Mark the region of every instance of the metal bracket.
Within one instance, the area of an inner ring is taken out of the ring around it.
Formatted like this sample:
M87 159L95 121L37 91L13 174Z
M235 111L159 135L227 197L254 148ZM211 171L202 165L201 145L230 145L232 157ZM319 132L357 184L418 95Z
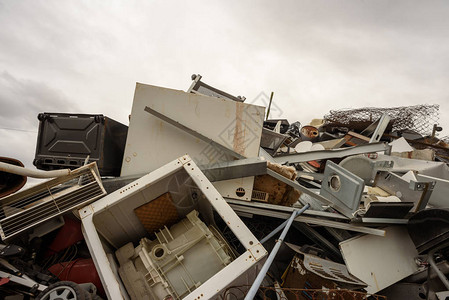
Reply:
M326 167L324 173L324 179L321 186L320 193L323 196L332 201L331 206L349 218L353 218L353 214L358 208L365 185L363 180L359 177L329 160L326 163Z
M184 131L197 138L202 140L207 143L212 145L214 147L218 148L222 151L238 159L246 158L244 156L222 145L203 135L174 120L154 110L147 106L146 105L145 110L145 111L158 118Z
M212 97L221 98L235 101L239 102L243 102L246 98L242 96L238 96L236 97L218 89L211 86L201 81L202 76L198 74L193 74L191 77L193 81L191 85L187 91L187 93L191 93L204 95Z
M435 186L436 182L435 181L427 182L419 182L411 180L409 184L409 188L415 191L423 191L422 195L417 204L414 212L418 212L420 210L425 209Z
M369 142L370 143L374 143L379 142L381 138L391 119L387 114L383 114L379 121L377 122L379 122Z

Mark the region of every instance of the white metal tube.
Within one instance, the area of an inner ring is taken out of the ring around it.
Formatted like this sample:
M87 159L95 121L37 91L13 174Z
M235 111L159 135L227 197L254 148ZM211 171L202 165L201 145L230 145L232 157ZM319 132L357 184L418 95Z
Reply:
M65 176L70 174L72 170L68 169L55 170L49 171L45 171L29 169L23 167L10 164L2 162L0 162L0 171L1 171L18 175L31 177L36 178L51 178Z
M449 246L449 242L444 244L430 251L428 255L428 261L430 265L428 268L428 279L430 279L430 275L431 269L433 269L447 289L449 289L449 281L442 271L439 269L435 262L434 257L435 253L439 250L440 250Z
M244 300L252 300L256 294L264 278L274 259L291 225L296 217L309 208L309 203L302 208L298 211L294 211L290 217L274 247L259 273L258 274L249 291Z
M260 241L261 244L263 244L270 239L276 234L280 231L287 225L288 221L288 219L287 219L269 234L266 236L261 240ZM299 210L295 210L296 214L294 218L295 218L303 211ZM308 203L307 205L309 205Z

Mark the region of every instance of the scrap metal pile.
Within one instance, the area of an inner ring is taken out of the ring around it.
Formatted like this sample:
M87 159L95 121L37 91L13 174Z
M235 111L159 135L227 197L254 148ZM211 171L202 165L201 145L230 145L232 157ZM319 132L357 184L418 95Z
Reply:
M201 76L195 74L187 92L137 83L128 127L105 116L61 113L41 113L34 164L38 169L25 169L19 160L0 157L0 294L3 299L367 299L447 299L449 295L449 198L449 146L443 139L438 139L438 106L425 105L384 109L374 108L334 111L305 125L284 119L274 120L265 116L265 107L245 103L245 98L232 96L201 81ZM22 190L28 176L50 179Z

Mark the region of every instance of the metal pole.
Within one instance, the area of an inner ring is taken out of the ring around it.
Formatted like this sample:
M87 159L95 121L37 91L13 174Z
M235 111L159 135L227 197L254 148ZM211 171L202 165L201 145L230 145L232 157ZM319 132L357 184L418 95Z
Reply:
M256 294L265 276L275 257L294 219L299 215L309 208L309 204L308 204L302 208L298 211L294 211L288 220L281 234L274 247L262 268L258 274L249 291L244 300L252 300Z
M268 120L269 115L271 107L273 97L274 93L275 92L271 92L269 103L267 111L266 120Z
M261 240L260 241L261 244L263 244L270 239L277 233L283 229L287 224L288 223L288 219L287 219L275 229L265 237ZM296 213L295 218L301 213L304 212L300 210L296 210L292 213ZM308 204L306 204L306 206L311 206Z
M436 264L434 259L434 255L437 251L449 246L449 243L446 243L439 246L429 252L428 257L428 261L430 265L429 269L428 270L428 283L430 279L431 270L435 271L438 276L447 289L449 289L449 281L442 271L440 270Z

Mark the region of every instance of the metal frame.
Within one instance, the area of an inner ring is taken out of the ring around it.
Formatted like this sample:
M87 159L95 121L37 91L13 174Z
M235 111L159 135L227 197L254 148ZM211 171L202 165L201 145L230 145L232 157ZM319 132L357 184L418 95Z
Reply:
M412 202L415 204L411 211L416 212L425 208L431 196L436 183L435 181L426 182L416 181L408 181L404 179L400 176L390 171L382 171L377 174L375 181L375 185L393 195L399 191L402 195L400 199L404 201Z
M391 146L386 143L371 143L352 147L317 151L311 151L302 153L283 155L277 156L273 158L275 162L280 164L305 162L315 160L327 159L334 158L340 158L353 155L376 152L385 152L387 155L391 149Z
M410 189L414 191L423 191L422 195L417 203L415 203L415 207L414 212L417 212L421 210L426 208L427 204L428 203L431 196L436 183L435 181L429 182L420 182L411 180L409 184Z
M321 218L305 216L302 215L295 218L295 221L310 224L341 229L357 232L365 233L380 236L385 236L385 230L367 227L354 224L335 221L333 221ZM239 214L249 214L247 213L253 214L277 218L282 219L287 219L291 216L291 212L274 211L275 210L264 208L259 208L255 206L241 205L230 203L230 205L234 211L235 211ZM247 204L255 204L251 202Z
M193 82L187 91L187 93L190 93L204 95L212 97L221 98L222 98L239 102L244 102L245 98L240 96L236 97L231 95L230 94L213 87L201 81L202 77L200 74L193 74L192 77ZM208 91L210 93L205 93L198 90L202 88Z
M225 198L227 202L231 205L237 205L264 209L272 211L276 211L285 212L290 214L296 209L293 207L283 206L266 203L254 202L250 202ZM344 216L338 213L334 213L330 212L313 210L314 209L309 209L302 214L315 217L319 217L332 219L343 220L347 221L349 219Z
M199 299L211 299L221 290L225 288L241 275L243 275L258 264L268 254L265 249L214 187L189 156L185 155L165 165L145 176L110 194L94 203L79 210L82 223L83 234L109 299L123 299L127 296L121 293L120 282L112 269L95 223L95 217L104 212L111 214L111 210L117 205L131 196L138 195L143 190L148 189L162 180L180 172L186 172L218 214L233 232L247 251L184 298L188 300ZM123 211L119 217L126 218Z
M40 284L24 274L20 275L21 276L11 274L0 270L0 278L7 278L11 281L30 288L33 289L37 289L38 291L42 291L46 289L48 287ZM19 270L2 258L0 258L0 264L9 269L16 274L21 274L20 270Z

